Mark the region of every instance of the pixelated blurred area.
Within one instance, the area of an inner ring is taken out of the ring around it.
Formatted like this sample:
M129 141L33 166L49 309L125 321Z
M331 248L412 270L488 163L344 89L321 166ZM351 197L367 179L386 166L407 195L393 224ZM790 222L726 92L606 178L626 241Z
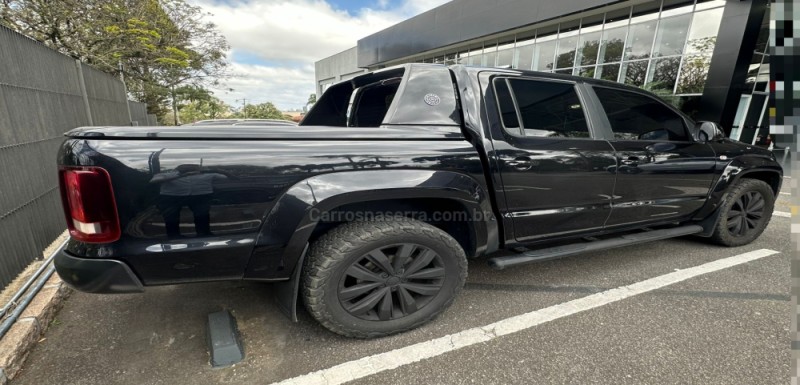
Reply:
M793 171L798 169L795 163L798 145L796 132L800 122L800 72L798 56L800 52L800 4L796 4L791 0L785 0L771 4L770 64L772 70L770 74L770 106L769 110L770 124L770 133L779 145L790 146L790 155L791 160L784 163L785 167ZM780 157L780 153L776 150L776 155Z
M800 220L798 220L798 178L800 178L800 164L798 164L797 150L800 145L800 140L797 134L800 121L800 62L800 5L791 0L784 0L771 4L771 23L770 54L771 58L770 89L770 131L778 143L791 143L791 170L786 170L786 175L792 174L783 182L789 184L792 198L791 214L792 212L791 237L794 251L792 261L792 282L791 295L794 312L792 319L792 384L798 384L800 376L800 335L798 328L800 317L800 308L797 301L800 296Z

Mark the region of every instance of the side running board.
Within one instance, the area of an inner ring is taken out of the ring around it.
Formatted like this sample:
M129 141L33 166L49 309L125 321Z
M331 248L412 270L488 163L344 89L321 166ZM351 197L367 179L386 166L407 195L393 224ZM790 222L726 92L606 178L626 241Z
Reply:
M529 251L519 254L491 258L487 261L491 267L496 270L500 270L510 267L560 258L586 252L610 249L620 247L676 237L699 233L703 231L702 227L698 225L689 225L674 228L646 231L640 233L628 234L619 237L590 242L578 243L536 250Z

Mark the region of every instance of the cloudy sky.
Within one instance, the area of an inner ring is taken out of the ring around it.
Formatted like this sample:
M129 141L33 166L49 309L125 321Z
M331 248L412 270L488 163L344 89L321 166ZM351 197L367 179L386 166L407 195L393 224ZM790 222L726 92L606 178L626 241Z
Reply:
M355 46L358 39L369 35L410 17L440 5L449 0L188 0L213 14L209 18L226 37L231 47L228 57L232 77L221 87L214 90L215 95L231 105L240 106L244 97L250 103L272 102L282 109L300 108L305 104L310 94L314 92L314 62Z

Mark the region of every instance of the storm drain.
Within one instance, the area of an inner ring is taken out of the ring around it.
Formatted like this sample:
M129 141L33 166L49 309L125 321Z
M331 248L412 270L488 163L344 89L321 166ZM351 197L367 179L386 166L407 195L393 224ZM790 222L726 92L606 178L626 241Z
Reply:
M208 339L211 365L216 368L229 366L240 362L244 357L244 353L235 319L231 313L227 310L216 312L208 314Z

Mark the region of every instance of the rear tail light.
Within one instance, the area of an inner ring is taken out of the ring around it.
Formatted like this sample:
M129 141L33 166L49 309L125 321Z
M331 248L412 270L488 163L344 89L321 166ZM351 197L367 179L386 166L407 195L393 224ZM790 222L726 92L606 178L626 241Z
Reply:
M84 242L93 243L107 243L117 241L120 237L120 227L110 177L107 171L99 167L63 167L59 171L61 194L69 231L73 239Z

